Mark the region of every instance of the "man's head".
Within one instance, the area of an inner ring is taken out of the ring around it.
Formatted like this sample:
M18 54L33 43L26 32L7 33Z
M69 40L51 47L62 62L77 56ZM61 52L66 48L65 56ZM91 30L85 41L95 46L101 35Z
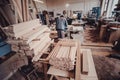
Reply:
M62 19L64 19L64 16L62 15L59 17Z
M60 17L64 17L62 14Z

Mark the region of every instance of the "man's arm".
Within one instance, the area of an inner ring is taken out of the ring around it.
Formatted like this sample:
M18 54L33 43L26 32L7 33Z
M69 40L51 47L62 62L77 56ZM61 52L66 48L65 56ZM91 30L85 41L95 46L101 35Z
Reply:
M67 29L68 25L68 23L66 19L65 20L65 29Z

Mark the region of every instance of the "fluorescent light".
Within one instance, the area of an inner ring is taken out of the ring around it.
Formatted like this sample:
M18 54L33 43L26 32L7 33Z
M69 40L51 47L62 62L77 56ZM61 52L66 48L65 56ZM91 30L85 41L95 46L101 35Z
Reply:
M65 6L68 7L71 5L67 3Z
M42 3L45 3L43 1L39 0L34 0L34 1Z

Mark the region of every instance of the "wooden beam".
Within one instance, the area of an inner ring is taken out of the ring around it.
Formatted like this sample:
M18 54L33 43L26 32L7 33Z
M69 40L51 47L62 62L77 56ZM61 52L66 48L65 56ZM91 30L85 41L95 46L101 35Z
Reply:
M53 80L54 76L52 74L49 80Z
M53 67L52 65L48 70L47 74L55 75L58 76L69 77L69 72L68 71L64 71Z
M18 22L18 17L17 8L15 6L15 19L16 25Z
M26 0L26 21L29 21L29 5L28 0Z
M28 0L22 0L22 7L23 19L24 21L28 21L29 19L29 15L28 4Z
M23 22L22 14L21 7L20 8L21 3L17 1L20 1L18 0L11 0L16 8L19 18L20 22Z
M38 10L36 4L34 0L32 0L32 2L36 10L36 13L38 13Z
M88 55L87 51L83 51L82 54L83 52L82 59L82 73L84 74L88 74L89 70L89 69L88 56Z
M26 20L27 22L26 17L26 0L22 0L22 4L21 2L22 6L22 13L24 23Z
M75 80L81 80L81 59L80 46L80 42L78 42L77 54L76 65L75 76Z
M11 24L9 20L5 14L1 7L0 6L0 11L3 16L8 23L9 24Z
M110 43L82 43L83 46L87 46L96 47L110 47L114 46Z
M89 68L88 66L89 70L88 68L89 71L87 75L85 74L81 74L81 79L84 80L90 80L88 79L94 80L98 80L97 73L96 72L94 63L92 55L91 49L81 49L81 53L84 53L82 52L86 51L88 56L88 60Z

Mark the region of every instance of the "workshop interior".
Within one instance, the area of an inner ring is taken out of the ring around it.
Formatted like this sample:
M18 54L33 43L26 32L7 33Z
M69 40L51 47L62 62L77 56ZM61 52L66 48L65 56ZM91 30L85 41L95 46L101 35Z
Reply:
M120 80L120 0L0 0L0 80Z

